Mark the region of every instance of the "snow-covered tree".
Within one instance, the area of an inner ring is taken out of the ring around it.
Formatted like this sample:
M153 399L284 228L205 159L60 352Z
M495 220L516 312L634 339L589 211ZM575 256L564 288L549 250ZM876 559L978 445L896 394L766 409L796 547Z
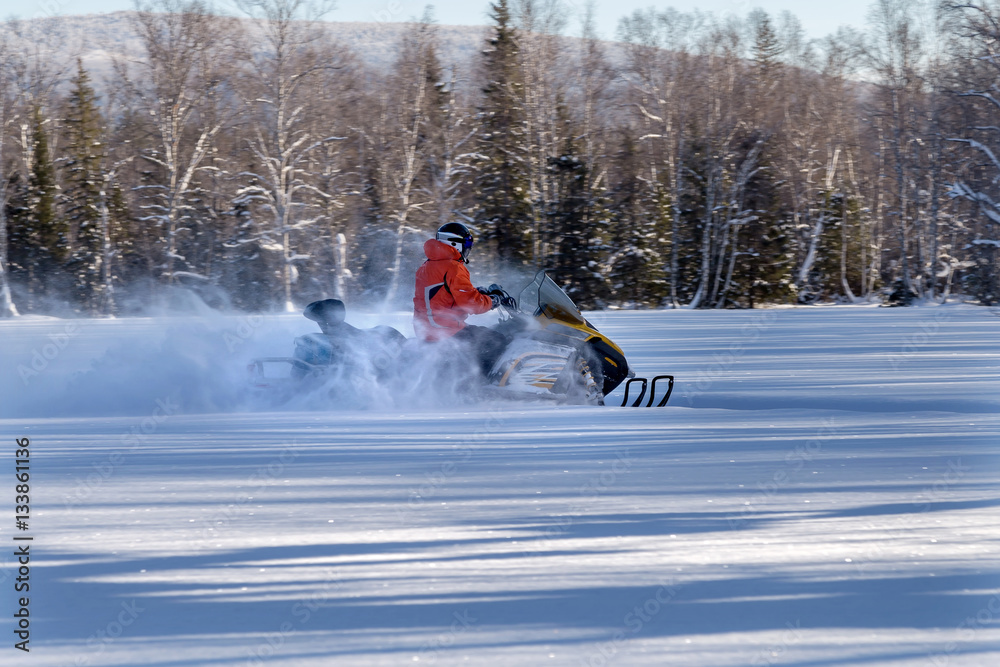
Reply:
M567 137L560 155L549 157L549 170L553 188L552 199L547 211L546 243L551 249L546 265L554 269L556 276L572 298L582 307L593 307L601 304L606 296L604 276L601 270L601 261L610 250L607 237L610 218L602 188L593 186L593 180L586 163L581 157L571 132L566 128Z
M4 35L0 35L0 319L20 315L12 298L10 286L10 264L8 250L9 231L7 210L11 191L11 178L7 168L7 158L8 132L18 119L12 61L14 57L13 49Z
M646 240L638 242L639 253L634 256L644 268L637 272L658 275L665 274L669 283L669 303L674 307L681 305L683 273L686 231L681 228L692 212L683 205L695 191L694 182L690 182L695 140L690 134L693 128L697 84L706 74L703 59L694 52L704 30L703 18L696 14L687 14L671 9L658 13L650 9L635 12L620 22L619 33L626 43L627 65L625 72L629 86L629 107L633 112L640 132L636 149L645 160L644 172L636 175L646 186L639 199L647 204L632 223L638 228L650 227L639 235ZM664 236L662 228L669 224L669 258L665 259L656 240ZM650 262L664 263L668 266L649 266Z
M950 194L953 199L968 202L981 224L970 225L967 249L971 251L967 257L956 257L953 249L946 257L936 258L943 274L950 279L955 270L971 269L965 279L966 286L981 302L991 305L1000 301L1000 256L1000 190L996 187L1000 179L1000 44L1000 8L994 3L978 0L963 3L953 2L944 3L944 9L955 22L955 28L965 39L955 41L955 49L969 50L960 61L952 87L954 96L962 102L963 112L951 135L945 138L954 145L964 148L959 158L955 175L950 184Z
M149 114L152 138L141 150L139 156L148 166L147 181L136 188L143 200L144 221L156 227L163 261L158 264L159 277L172 284L180 273L204 280L181 251L186 236L191 235L198 221L193 215L193 200L200 188L197 178L217 136L231 119L227 72L231 59L227 54L231 42L226 19L210 14L206 5L199 0L157 0L139 4L139 11L130 17L142 44L143 56L128 62L123 58L116 61L118 73L132 97L132 104Z
M547 265L555 248L546 241L553 236L547 228L551 223L550 212L557 198L555 177L557 173L550 168L552 159L562 155L565 148L563 131L567 128L566 93L568 74L573 68L575 58L561 35L566 23L566 10L561 0L517 0L511 7L518 47L516 56L517 68L522 83L521 116L523 123L520 145L527 182L527 200L529 205L530 263L537 267Z
M913 255L913 234L917 210L915 186L921 140L917 121L922 90L918 70L923 53L921 36L913 16L914 6L904 0L876 0L872 10L872 32L866 48L867 65L876 73L880 93L876 113L882 128L884 145L890 151L889 162L895 186L890 193L891 218L897 235L897 280L902 293L916 295L921 291Z
M381 115L380 131L373 137L375 144L372 148L379 163L379 177L382 187L380 203L388 223L392 247L386 301L393 302L402 281L403 255L408 235L422 230L414 225L414 214L431 204L420 187L425 178L430 156L439 152L439 147L430 143L437 138L432 136L434 120L439 116L443 93L441 87L442 70L437 57L435 30L425 15L425 21L416 24L404 37L386 94L392 99L383 99L384 111Z
M468 186L474 171L472 165L478 156L473 152L479 130L476 116L470 112L458 90L459 86L454 63L435 85L434 100L430 108L429 129L432 150L426 154L426 176L421 186L422 194L431 202L425 208L430 226L439 226L471 212L461 213L460 209L469 208L470 202L467 194Z
M76 300L85 311L94 314L100 311L102 282L103 244L101 228L105 149L102 130L104 123L89 76L78 59L78 69L66 102L63 122L64 144L61 168L63 175L62 194L66 219L75 240L73 251L67 267L73 273Z
M13 210L9 240L12 246L11 261L27 278L30 308L37 308L46 297L63 297L60 292L63 265L69 253L68 225L57 209L58 188L55 169L50 152L46 119L40 106L35 105L30 114L31 123L30 146L26 162L28 177L21 192L20 205Z
M498 0L491 5L492 33L484 53L482 97L479 112L479 133L476 150L479 155L475 168L475 197L478 202L475 219L484 231L487 238L495 242L500 260L517 264L530 262L532 247L532 224L526 142L529 138L525 124L525 85L520 66L520 36L514 26L508 0Z
M793 16L753 11L741 19L654 9L637 12L621 23L622 44L610 46L595 39L592 14L581 40L563 36L567 6L560 0L495 0L487 48L466 56L449 29L413 24L390 55L352 54L327 38L338 29L319 21L309 0L244 0L247 19L213 16L198 0L153 0L128 19L136 38L105 83L64 69L76 59L59 53L27 22L0 25L0 38L8 40L0 74L0 316L42 307L46 291L71 296L70 268L90 311L112 312L128 283L184 280L212 294L218 285L234 296L233 304L256 309L327 296L353 297L357 290L401 294L418 235L455 218L474 223L491 254L515 265L555 267L580 303L712 308L751 307L767 302L869 299L892 284L890 299L943 299L956 289L989 304L996 294L999 152L1000 10L992 0L930 4L877 0L865 37L848 29L810 43ZM43 241L39 219L69 225L56 242ZM68 250L72 266L41 252Z
M315 186L310 169L314 152L341 137L320 134L310 121L311 91L338 67L336 53L323 42L323 34L313 22L329 11L329 3L315 6L302 0L239 0L239 5L253 20L255 28L241 50L250 67L241 87L244 103L251 111L252 138L248 141L257 169L245 175L251 180L239 193L240 201L252 202L253 206L265 212L266 221L257 226L254 237L260 248L277 254L284 309L289 312L295 312L293 286L298 280L298 264L313 258L299 235L322 220L323 210L320 201L327 195Z

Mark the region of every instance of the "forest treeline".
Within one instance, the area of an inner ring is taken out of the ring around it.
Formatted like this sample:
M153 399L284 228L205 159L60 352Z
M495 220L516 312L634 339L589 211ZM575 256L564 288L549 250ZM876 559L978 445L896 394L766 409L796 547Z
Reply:
M111 74L96 81L80 61L58 64L49 45L13 22L0 33L0 315L49 311L66 302L81 315L128 313L131 301L169 285L184 286L247 310L292 309L314 299L335 296L356 303L408 299L422 243L442 223L458 219L478 230L473 269L477 279L547 267L584 306L743 308L775 303L940 301L956 295L988 306L1000 302L1000 3L986 0L930 3L875 0L866 32L842 29L822 40L807 40L795 17L754 11L740 18L648 8L620 20L616 44L598 40L590 16L582 16L580 37L568 37L567 10L558 0L496 0L479 52L468 62L443 62L431 16L407 26L390 69L377 71L330 37L305 0L238 0L245 17L215 15L200 0L154 0L128 15L141 49L114 56Z

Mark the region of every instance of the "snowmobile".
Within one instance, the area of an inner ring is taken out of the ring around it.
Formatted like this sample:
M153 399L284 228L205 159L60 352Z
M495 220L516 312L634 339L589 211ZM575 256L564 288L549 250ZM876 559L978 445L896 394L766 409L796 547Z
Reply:
M622 406L639 407L649 393L645 407L665 407L673 390L674 377L663 374L650 379L635 376L621 349L582 315L572 300L543 270L515 298L501 288L493 293L499 297L500 320L493 328L509 340L487 374L476 374L478 382L471 389L484 398L543 400L573 404L604 405L604 398L625 382ZM404 337L400 332L385 325L362 331L344 323L345 309L343 303L333 298L309 304L303 315L319 323L322 333L296 337L293 358L255 358L249 365L251 387L285 396L319 386L334 376L343 379L372 378L377 382L393 386L405 385L406 375L428 351L428 344ZM664 380L668 387L656 403L657 385ZM638 395L630 405L628 397L634 385L639 385Z
M626 381L626 389L622 405L626 407L631 388L635 383L641 387L639 395L631 405L638 408L649 390L648 408L655 403L658 382L667 381L667 389L656 407L664 407L673 391L674 376L662 375L649 379L636 376L629 366L623 351L584 317L570 297L542 269L515 299L505 292L500 295L501 320L494 328L511 340L488 376L488 386L518 397L552 399L564 402L604 405L604 398Z

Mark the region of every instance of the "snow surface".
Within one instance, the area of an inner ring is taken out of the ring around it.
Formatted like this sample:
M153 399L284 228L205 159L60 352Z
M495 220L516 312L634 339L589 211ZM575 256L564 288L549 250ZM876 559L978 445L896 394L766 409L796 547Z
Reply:
M744 312L611 312L588 316L622 346L638 373L672 372L679 378L672 405L662 410L468 404L464 401L362 397L356 408L248 410L239 390L247 358L290 353L290 338L314 327L300 317L201 316L110 320L20 320L0 322L0 436L9 445L0 540L12 544L14 437L31 437L32 489L31 654L12 649L14 550L3 551L0 664L7 665L806 665L1000 665L1000 317L988 309L954 305L905 309L862 307L801 308ZM348 317L360 326L389 321L408 333L406 315Z

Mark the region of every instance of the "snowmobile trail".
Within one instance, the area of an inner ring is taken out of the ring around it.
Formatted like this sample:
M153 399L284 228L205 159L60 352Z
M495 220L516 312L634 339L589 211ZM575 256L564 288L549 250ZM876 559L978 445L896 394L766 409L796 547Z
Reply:
M738 665L996 665L1000 659L1000 390L1000 321L986 309L951 306L908 310L844 307L724 313L688 311L592 313L587 317L621 345L638 371L665 368L679 379L669 408L656 409L444 402L392 408L246 411L227 380L241 378L246 359L310 327L291 318L85 321L40 373L23 381L17 371L65 329L66 321L0 322L0 435L32 441L32 652L24 661L6 646L3 664L59 665ZM12 588L17 563L8 552L0 579ZM357 315L358 327L387 319ZM0 626L11 637L13 607ZM0 531L9 544L13 520Z

